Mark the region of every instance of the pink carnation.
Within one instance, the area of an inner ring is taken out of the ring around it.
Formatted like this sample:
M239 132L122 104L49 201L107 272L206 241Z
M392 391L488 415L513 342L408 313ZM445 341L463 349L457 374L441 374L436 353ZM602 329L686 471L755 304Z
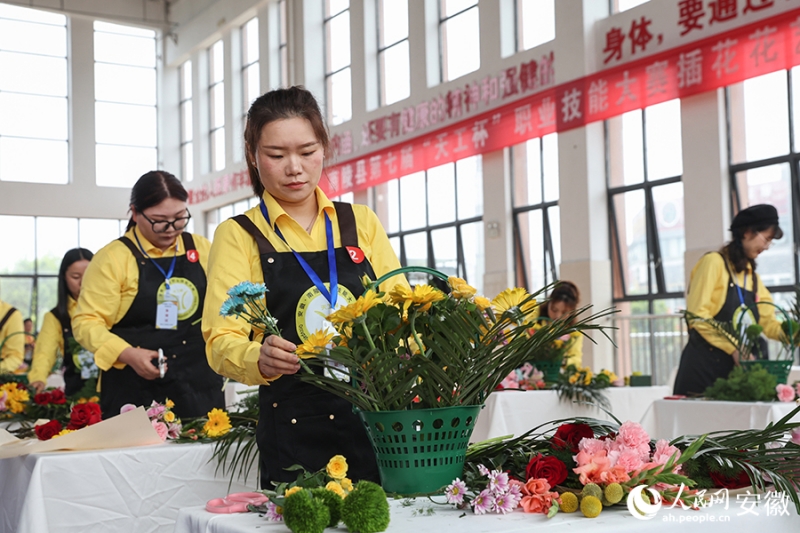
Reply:
M784 384L779 384L776 386L776 390L778 398L781 402L792 402L795 398L795 390L791 386Z
M156 420L152 420L151 422L154 428L162 441L165 441L168 435L169 430L165 424Z
M166 409L164 405L159 404L154 401L150 408L146 411L148 416L151 420L157 418L164 413Z
M605 443L610 441L601 441L597 439L591 438L584 438L579 442L578 447L579 451L583 451L591 455L594 455L606 450L606 445Z
M638 452L643 459L649 457L650 450L649 446L650 442L650 437L640 424L628 421L621 425L617 436L615 442L618 446L632 449Z
M547 480L542 478L540 479L535 478L531 478L521 487L521 491L523 495L527 496L538 495L546 494L549 490L551 488Z
M677 453L676 460L681 455L677 447L669 445L669 442L664 439L662 439L656 442L656 448L652 460L655 463L664 465L671 457Z
M128 403L129 404L124 404L120 409L120 414L122 414L136 409L136 406L132 404Z
M622 469L626 472L633 472L639 470L644 464L638 452L631 449L626 449L621 451L609 453L612 465Z

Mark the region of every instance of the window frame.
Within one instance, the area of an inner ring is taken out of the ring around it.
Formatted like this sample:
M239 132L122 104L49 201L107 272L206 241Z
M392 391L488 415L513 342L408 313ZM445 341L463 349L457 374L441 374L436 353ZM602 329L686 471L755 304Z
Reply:
M479 9L479 0L473 5L465 8L453 14L443 17L443 3L447 0L438 0L438 15L439 19L438 24L439 56L439 63L440 83L446 83L459 78L445 79L445 63L446 59L445 54L445 45L443 37L443 25L454 18L459 16L473 9ZM478 68L475 72L480 70L480 64Z
M209 76L207 89L209 109L209 158L210 170L212 173L224 170L227 164L224 160L221 167L217 169L214 137L217 131L222 130L222 138L226 161L228 156L225 146L225 129L226 125L225 120L224 106L225 94L225 48L223 39L219 39L213 43L207 50L208 56L208 68ZM214 89L221 85L223 93L223 113L221 125L215 127L213 118L215 117L214 108L215 104L211 95L215 94ZM222 49L222 78L218 81L213 81L214 61L213 57L214 53L213 48L219 44Z
M328 54L330 53L328 42L329 23L334 19L342 15L347 12L349 18L351 6L349 0L346 8L341 10L330 16L326 15L327 8L329 0L321 0L323 12L323 47L324 69L324 86L325 90L326 118L330 125L337 125L345 123L352 119L352 70L350 75L351 77L351 109L350 118L337 123L333 119L333 103L329 83L330 78L344 71L352 68L352 49L350 49L350 62L346 65L334 71L329 71L328 66L330 62ZM348 49L351 45L348 41Z
M386 103L386 97L384 88L386 84L381 66L382 55L388 50L405 42L409 42L409 36L410 32L407 25L406 37L386 46L381 46L382 38L382 8L385 2L396 0L377 0L377 5L375 10L376 16L376 30L377 56L378 84L379 104L381 107L394 104L410 97L411 86L410 71L408 72L409 80L409 96L391 103Z
M194 165L193 161L194 155L193 145L194 137L194 116L190 118L192 125L192 137L187 140L184 136L184 127L186 109L184 104L191 103L192 113L194 107L192 82L194 74L192 60L188 59L179 66L179 104L180 126L180 152L182 177L184 182L191 182L194 177ZM189 78L190 85L187 98L183 96L187 93L184 89L185 75L184 69L188 67L190 69ZM191 151L192 159L190 163L191 172L187 171L187 163L185 155L185 150L188 145Z

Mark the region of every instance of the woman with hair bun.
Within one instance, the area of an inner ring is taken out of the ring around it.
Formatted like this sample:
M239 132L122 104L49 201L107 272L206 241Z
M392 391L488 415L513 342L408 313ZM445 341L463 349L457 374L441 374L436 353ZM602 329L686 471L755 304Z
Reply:
M30 384L39 393L45 389L47 378L56 361L59 350L64 356L63 363L65 387L65 395L71 396L81 391L90 379L97 377L97 370L91 353L83 349L75 342L72 331L71 320L75 312L84 274L93 256L92 252L83 248L75 248L66 252L60 266L58 278L56 307L44 315L43 324L38 336L28 377Z
M95 256L87 269L72 325L76 341L95 354L95 362L100 371L100 405L105 418L115 416L126 403L149 406L152 401L164 402L168 398L175 403L174 412L181 417L202 417L213 408L225 407L221 377L212 371L205 358L205 346L199 323L203 308L206 286L206 271L210 242L205 238L184 231L191 217L187 205L188 194L178 179L166 171L152 171L143 175L132 188L130 204L131 217L125 235L102 248ZM167 361L159 361L159 348Z
M712 318L721 322L729 322L735 318L737 323L757 323L763 327L766 335L773 339L780 339L782 335L780 323L776 320L771 295L756 272L756 258L769 247L774 239L779 239L783 236L776 209L773 205L761 204L742 209L735 217L731 225L732 240L718 252L705 254L692 269L686 302L686 310L702 318ZM739 352L708 324L697 322L690 325L689 340L683 352L674 387L674 395L700 395L718 378L725 378L739 362ZM766 343L761 339L761 356L766 358Z
M580 297L579 291L576 285L569 281L557 281L546 302L541 305L539 309L539 319L558 320L568 316L575 311L579 303ZM580 367L582 363L582 355L583 335L578 335L573 338L569 347L564 355L564 366L573 365Z

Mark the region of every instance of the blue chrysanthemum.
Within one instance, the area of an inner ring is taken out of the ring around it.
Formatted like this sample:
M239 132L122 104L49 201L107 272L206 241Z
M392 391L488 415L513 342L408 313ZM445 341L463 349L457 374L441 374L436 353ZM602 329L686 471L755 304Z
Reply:
M250 281L242 281L228 290L227 293L230 297L260 296L264 295L267 291L265 284L261 283L257 284Z

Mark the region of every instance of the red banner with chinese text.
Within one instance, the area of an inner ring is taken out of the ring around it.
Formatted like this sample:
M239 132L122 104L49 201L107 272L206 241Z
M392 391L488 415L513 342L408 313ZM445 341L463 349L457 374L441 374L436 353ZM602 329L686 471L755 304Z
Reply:
M471 156L498 150L557 131L566 131L628 112L677 98L681 98L727 86L758 76L800 65L800 8L786 13L632 62L551 88L432 132L327 168L319 185L330 197L363 189L397 178Z

